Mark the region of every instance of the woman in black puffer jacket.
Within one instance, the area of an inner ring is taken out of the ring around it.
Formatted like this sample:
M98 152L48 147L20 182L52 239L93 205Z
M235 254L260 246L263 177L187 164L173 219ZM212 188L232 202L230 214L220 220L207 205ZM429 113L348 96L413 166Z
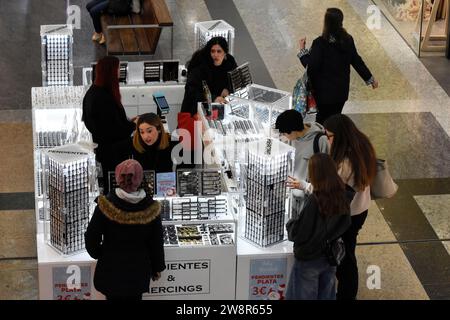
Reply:
M118 165L115 172L117 181L120 187L112 191L106 196L100 196L97 202L98 204L85 234L86 249L91 257L98 259L94 276L94 285L97 290L105 295L108 300L142 300L142 294L149 291L150 279L159 280L161 272L165 269L163 234L159 202L155 201L142 189L138 189L141 184L143 177L142 166L136 161L131 159L125 161Z

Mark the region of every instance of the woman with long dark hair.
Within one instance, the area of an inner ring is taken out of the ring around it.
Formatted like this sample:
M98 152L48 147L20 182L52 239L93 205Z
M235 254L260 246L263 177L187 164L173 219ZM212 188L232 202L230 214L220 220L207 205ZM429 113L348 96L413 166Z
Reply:
M351 226L343 235L346 251L346 255L343 261L337 270L338 286L337 298L345 300L352 299L356 299L358 288L358 271L355 250L358 232L362 227L366 219L371 200L370 191L370 186L376 174L376 156L375 151L368 137L358 129L350 118L345 115L340 114L330 117L325 121L324 126L331 146L330 153L331 157L338 166L338 172L343 181L357 192L351 203L350 209L351 213Z
M325 241L333 241L339 238L350 225L350 208L349 204L354 193L350 190L346 190L346 186L337 173L336 165L329 155L324 153L316 153L310 159L308 165L308 175L314 191L307 199L300 215L289 220L286 226L289 240L294 242L294 251L295 261L291 271L286 297L287 299L326 300L335 299L335 281L336 267L331 265L325 253Z
M349 95L350 75L350 65L354 68L367 85L371 85L374 89L378 87L378 83L373 76L358 53L353 38L343 27L343 22L344 16L341 10L337 8L328 8L325 14L323 31L321 36L314 40L310 49L306 49L306 38L300 39L300 50L298 56L302 64L307 70L310 88L317 103L317 109L316 122L323 124L326 119L335 114L340 114Z
M235 59L229 52L229 47L225 38L221 37L214 37L209 40L205 46L194 53L188 65L187 81L185 87L185 93L181 108L181 112L189 112L193 115L197 113L197 103L205 100L202 84L205 80L210 90L213 102L224 103L225 97L229 94L231 89L228 82L228 77L227 73L237 67Z
M128 159L128 152L131 139L131 134L135 128L135 124L127 118L124 108L121 102L121 97L119 89L119 67L120 63L118 58L111 56L106 56L98 61L95 69L96 75L95 80L84 96L83 103L83 113L82 117L87 129L91 132L94 142L98 144L95 151L96 155L96 160L102 164L104 194L107 194L109 190L108 179L108 171L114 171L116 166L122 161Z

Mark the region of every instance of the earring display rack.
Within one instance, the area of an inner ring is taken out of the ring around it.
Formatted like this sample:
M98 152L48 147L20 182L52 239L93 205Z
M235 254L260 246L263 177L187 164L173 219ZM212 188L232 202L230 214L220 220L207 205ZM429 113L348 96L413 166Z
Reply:
M195 46L196 50L204 47L211 38L220 36L226 38L229 48L229 53L232 54L234 53L234 47L235 29L229 24L223 20L214 20L210 21L206 21L200 22L195 23L194 27L195 39Z
M72 58L73 36L72 25L42 25L40 30L41 40L41 46L42 56L41 60L42 72L42 80L43 86L73 86L73 63Z
M246 188L246 209L245 230L244 237L257 245L264 247L280 242L284 239L284 231L286 207L286 181L292 166L290 163L294 149L276 140L268 138L254 143L249 146L247 157Z
M166 247L208 246L235 245L235 218L229 209L229 198L225 195L220 196L205 197L201 196L196 197L154 198L161 203L161 214L164 232L164 243Z
M183 221L206 220L214 220L227 219L228 213L227 201L226 197L214 196L212 197L194 197L172 198L163 200L162 209L163 214L162 216L165 221Z
M209 224L187 225L172 225L164 226L163 235L164 233L164 246L205 246L234 245L234 225L222 223L220 224Z
M221 170L209 169L178 169L177 172L177 193L180 197L189 196L211 196L220 195L222 190L222 181L221 177L222 175Z
M44 204L44 214L47 214L49 218L49 230L44 230L51 246L64 255L71 254L84 250L85 246L84 239L84 235L89 221L90 209L90 190L91 182L93 178L92 169L95 162L93 154L83 149L76 145L66 145L66 146L50 149L45 152L45 170L44 197L48 199L48 209Z

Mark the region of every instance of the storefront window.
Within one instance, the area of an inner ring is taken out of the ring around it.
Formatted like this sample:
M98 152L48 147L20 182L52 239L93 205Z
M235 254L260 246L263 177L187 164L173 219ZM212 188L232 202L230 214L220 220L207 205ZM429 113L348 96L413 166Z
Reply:
M418 56L440 55L444 55L445 51L448 31L448 23L449 0L372 0L381 10L394 27Z

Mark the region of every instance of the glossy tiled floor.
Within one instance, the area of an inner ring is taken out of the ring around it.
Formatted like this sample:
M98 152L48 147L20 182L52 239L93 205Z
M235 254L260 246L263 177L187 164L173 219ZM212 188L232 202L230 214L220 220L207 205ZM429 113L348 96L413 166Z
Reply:
M352 71L350 100L343 109L372 140L379 156L388 160L393 175L399 183L399 193L392 199L372 203L367 220L360 234L357 250L360 276L359 299L450 299L450 227L449 223L450 201L450 98L439 84L387 21L382 17L381 29L371 30L366 26L367 8L373 2L366 0L232 0L225 7L220 0L167 0L175 24L174 58L184 63L192 53L194 40L193 27L194 22L223 18L236 28L235 56L239 64L249 60L255 83L272 86L289 92L303 71L296 56L299 36L307 36L309 44L321 31L323 15L326 7L339 6L345 13L344 25L354 38L360 53L380 83L380 87L377 91L366 87L356 73ZM44 0L40 1L17 0L13 1L0 1L0 42L5 49L0 56L0 66L4 80L0 86L0 244L0 299L37 299L38 293L34 215L32 194L34 190L32 148L31 108L30 89L41 84L39 25L65 23L65 1ZM69 4L81 6L81 29L74 31L74 50L75 84L81 84L81 69L105 54L105 49L91 42L91 23L81 0L71 0ZM426 65L444 74L449 71L449 64L441 59L432 61L428 57ZM380 287L370 289L370 276L374 266L380 268L381 280ZM158 58L167 56L168 49L163 38Z

